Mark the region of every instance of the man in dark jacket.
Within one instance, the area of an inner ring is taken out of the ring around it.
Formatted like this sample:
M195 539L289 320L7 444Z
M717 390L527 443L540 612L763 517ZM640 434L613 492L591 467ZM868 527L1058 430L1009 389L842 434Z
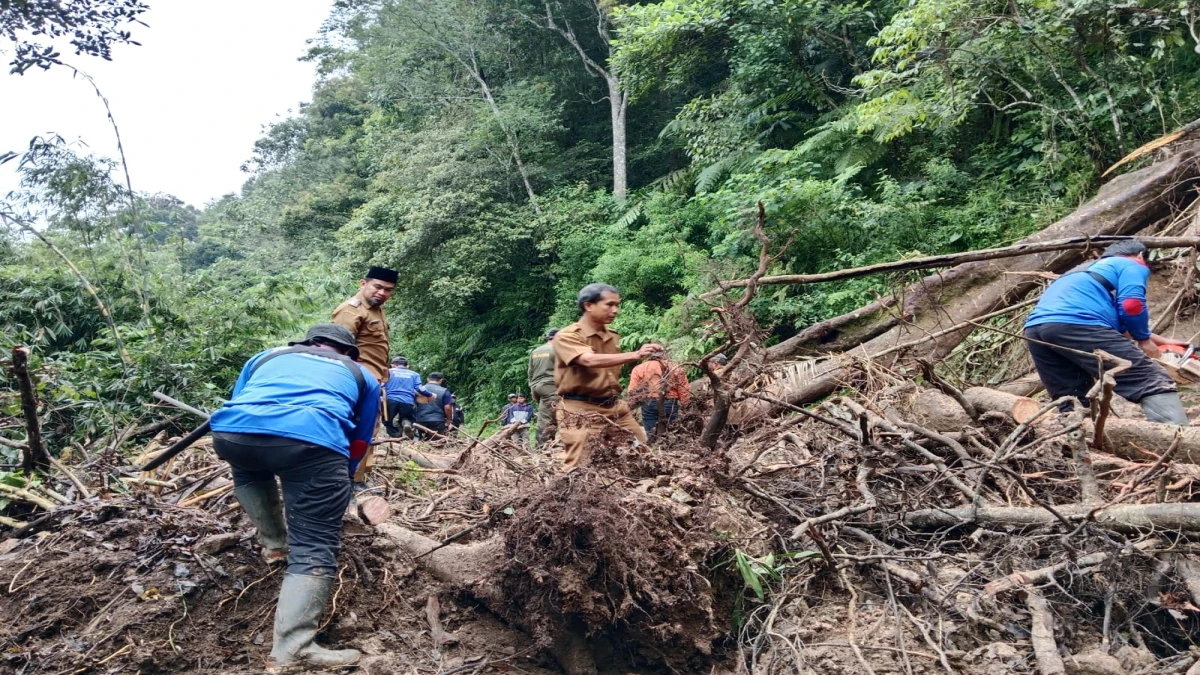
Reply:
M431 395L427 397L418 397L415 413L415 424L442 435L453 425L453 393L443 385L445 377L439 372L434 372L429 375L425 388ZM423 438L431 435L423 433Z
M1135 239L1110 244L1099 260L1064 274L1047 288L1025 324L1026 341L1039 376L1052 400L1071 395L1087 406L1087 394L1100 375L1098 359L1093 352L1098 349L1131 362L1133 366L1115 376L1115 393L1132 402L1141 404L1148 420L1186 426L1190 425L1174 382L1162 366L1153 360L1161 355L1158 345L1187 345L1183 342L1151 333L1146 296L1146 287L1150 271L1146 263L1147 248Z
M300 664L324 668L352 665L362 656L355 650L329 650L314 643L337 574L343 516L351 498L351 474L369 448L379 409L380 385L368 369L351 360L358 355L355 337L342 326L320 323L309 330L305 339L286 348L262 352L248 361L234 387L232 398L210 416L215 453L231 465L235 495L256 530L267 560L288 560L275 615L273 644L268 669ZM282 482L282 502L276 477Z

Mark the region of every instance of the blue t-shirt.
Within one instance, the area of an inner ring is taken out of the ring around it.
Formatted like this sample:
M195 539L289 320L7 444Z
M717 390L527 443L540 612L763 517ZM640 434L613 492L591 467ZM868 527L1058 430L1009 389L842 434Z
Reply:
M388 400L395 400L408 404L414 404L416 392L426 397L431 395L422 384L420 374L405 367L394 367L389 370L389 379L385 385L386 396Z
M1144 340L1150 337L1149 315L1146 303L1146 286L1150 272L1148 267L1134 259L1123 257L1111 257L1098 260L1086 269L1101 275L1111 283L1117 292L1116 300L1095 278L1084 272L1066 274L1049 285L1025 324L1025 328L1052 323L1106 327L1122 333L1127 332L1136 340Z
M287 354L273 358L250 376L255 364L265 355L275 350L267 350L251 358L244 367L234 387L232 398L211 415L210 424L214 432L274 435L319 445L349 457L349 442L359 440L370 443L379 409L380 385L371 372L361 365L365 381L365 395L359 401L359 388L355 378L346 365L339 361L301 353ZM353 421L355 407L360 418L356 426Z

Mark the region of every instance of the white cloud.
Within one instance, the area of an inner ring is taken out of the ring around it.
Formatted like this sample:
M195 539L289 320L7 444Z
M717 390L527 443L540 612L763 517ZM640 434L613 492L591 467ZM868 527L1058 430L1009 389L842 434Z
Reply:
M152 9L141 17L150 27L134 26L134 37L142 46L117 46L112 63L64 52L64 59L92 75L110 103L122 136L135 191L169 193L198 206L239 188L248 176L240 171L264 125L281 119L309 98L315 75L313 64L298 61L331 9L333 0L147 0ZM70 141L83 140L94 154L117 158L116 143L101 102L87 82L73 78L70 69L55 68L48 71L32 70L23 76L0 73L0 151L22 151L33 136L55 132ZM17 187L12 162L0 168L0 194Z

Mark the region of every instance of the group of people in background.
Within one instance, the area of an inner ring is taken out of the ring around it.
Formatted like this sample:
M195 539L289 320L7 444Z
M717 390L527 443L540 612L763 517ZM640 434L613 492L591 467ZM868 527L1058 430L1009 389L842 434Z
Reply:
M458 403L457 396L445 386L445 376L439 372L431 372L424 384L419 373L408 368L408 359L402 355L392 359L389 377L385 384L384 426L391 437L430 438L451 433L463 423L464 410Z

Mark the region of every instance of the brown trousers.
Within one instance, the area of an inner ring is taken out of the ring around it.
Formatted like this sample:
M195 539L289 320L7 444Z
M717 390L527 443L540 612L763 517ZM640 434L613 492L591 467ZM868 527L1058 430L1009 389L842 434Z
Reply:
M559 435L564 444L565 456L564 470L571 470L579 466L588 459L587 441L591 435L612 423L628 431L641 443L647 443L648 439L644 430L633 416L629 407L625 401L620 401L616 406L609 408L581 401L563 398L559 404L557 416Z

